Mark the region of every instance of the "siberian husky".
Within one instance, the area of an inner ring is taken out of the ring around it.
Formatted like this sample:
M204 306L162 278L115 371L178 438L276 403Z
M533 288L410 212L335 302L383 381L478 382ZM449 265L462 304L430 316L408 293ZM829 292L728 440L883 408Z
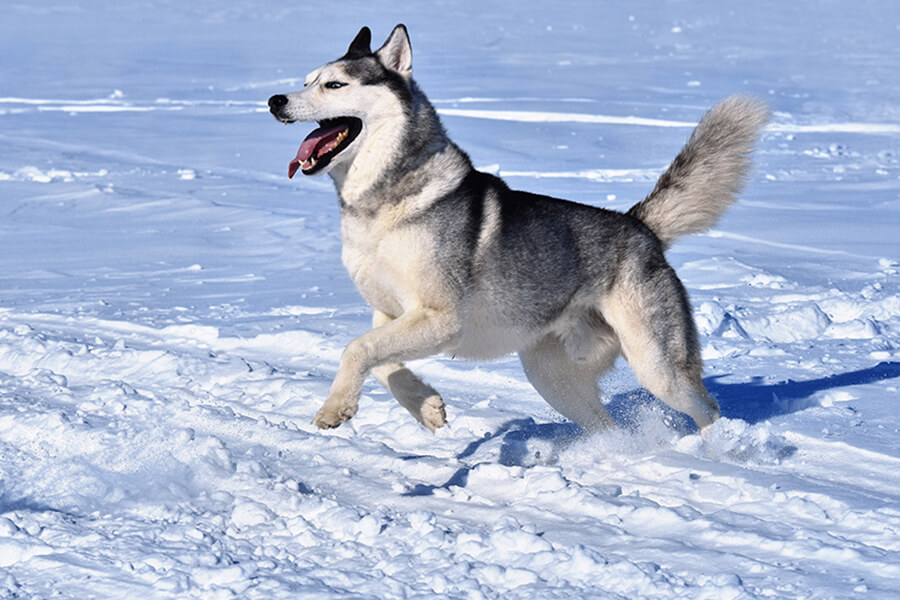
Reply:
M442 397L402 363L440 353L473 359L488 359L517 352L528 379L553 408L588 432L614 425L599 398L598 379L622 353L642 385L666 404L690 416L702 431L719 417L719 406L703 385L699 342L686 291L663 253L678 237L709 229L735 200L750 165L750 154L769 114L764 103L742 95L728 97L706 113L683 148L647 197L624 213L510 189L499 177L475 170L468 156L448 138L435 110L412 77L412 53L406 27L397 24L383 46L372 52L370 29L363 27L342 57L309 73L302 90L269 98L270 113L284 123L316 121L319 125L301 144L287 174L331 175L339 197L344 263L360 293L373 308L373 329L348 343L326 400L312 422L322 428L334 428L355 415L364 380L371 372L416 419L432 431L447 423Z

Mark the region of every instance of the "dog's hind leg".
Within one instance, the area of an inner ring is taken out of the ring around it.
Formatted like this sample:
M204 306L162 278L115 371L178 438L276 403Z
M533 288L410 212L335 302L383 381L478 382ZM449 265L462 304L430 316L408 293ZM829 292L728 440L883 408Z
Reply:
M640 383L654 395L672 408L690 416L702 431L720 416L718 403L707 391L702 380L702 364L698 339L686 292L672 269L667 265L657 265L651 268L637 269L626 275L604 301L603 314L618 335L624 355Z
M598 381L599 376L611 366L618 352L618 346L605 357L598 357L584 362L573 360L564 344L556 334L548 334L528 349L520 352L519 356L528 380L548 403L561 414L578 425L587 432L591 432L608 428L614 426L614 422L600 401Z

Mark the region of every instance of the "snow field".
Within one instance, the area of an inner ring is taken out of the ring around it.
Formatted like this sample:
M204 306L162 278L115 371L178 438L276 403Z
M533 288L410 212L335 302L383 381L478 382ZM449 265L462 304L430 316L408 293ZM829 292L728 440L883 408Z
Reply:
M864 567L869 582L894 578L900 512L890 508L892 472L898 459L774 430L770 424L721 419L708 441L671 429L657 405L644 408L637 427L582 441L569 428L521 419L518 428L501 422L504 416L459 417L435 437L418 427L383 393L365 398L358 421L325 437L298 415L327 389L328 378L289 371L307 359L284 349L323 348L334 362L339 350L315 335L293 332L239 340L220 336L213 327L171 326L159 330L110 322L27 316L2 314L0 369L6 404L0 423L6 465L18 465L16 475L5 479L4 497L15 500L4 515L1 562L51 575L45 593L58 581L97 593L92 572L128 576L130 594L160 593L262 597L298 587L330 596L337 589L365 589L367 594L400 595L409 589L454 596L551 593L555 597L597 588L628 597L733 597L759 590L744 584L750 578L777 579L782 568L811 564L851 583ZM851 498L804 480L851 453L856 469ZM661 568L686 551L727 567L703 575ZM468 425L502 432L474 442ZM653 540L639 560L621 550ZM89 564L70 565L65 556L84 552ZM44 502L56 517L34 521ZM278 359L279 367L255 362L259 354ZM341 558L353 561L352 575L340 568ZM799 593L805 588L785 586L779 594ZM451 369L445 366L442 378L451 383ZM72 511L81 523L72 530Z

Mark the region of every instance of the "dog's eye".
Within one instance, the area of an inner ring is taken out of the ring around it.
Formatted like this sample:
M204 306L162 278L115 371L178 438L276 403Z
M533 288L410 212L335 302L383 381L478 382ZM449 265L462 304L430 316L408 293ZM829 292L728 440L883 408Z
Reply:
M331 81L324 84L324 87L328 89L338 89L345 86L346 84L339 82L335 81Z

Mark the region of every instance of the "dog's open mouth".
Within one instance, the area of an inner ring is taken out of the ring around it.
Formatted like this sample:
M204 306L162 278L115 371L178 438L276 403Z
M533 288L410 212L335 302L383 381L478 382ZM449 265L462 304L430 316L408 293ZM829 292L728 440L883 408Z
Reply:
M334 157L349 146L362 130L362 123L360 119L352 117L342 117L333 119L324 120L319 122L320 127L311 132L304 140L300 146L296 156L289 164L289 178L293 178L298 170L302 170L304 175L313 175L329 164Z

